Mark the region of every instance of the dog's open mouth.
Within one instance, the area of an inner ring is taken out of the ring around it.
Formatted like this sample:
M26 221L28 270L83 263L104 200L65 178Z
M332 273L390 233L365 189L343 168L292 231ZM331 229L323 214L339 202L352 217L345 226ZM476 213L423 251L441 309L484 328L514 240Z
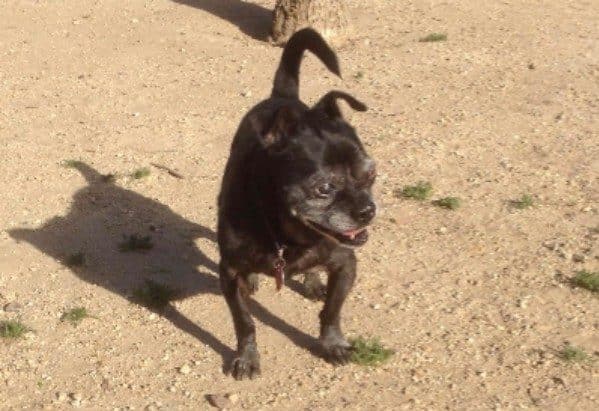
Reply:
M368 239L368 232L365 226L359 229L343 231L343 232L336 231L319 224L312 221L306 221L307 225L324 235L331 237L337 241L343 244L353 246L360 246L366 243Z

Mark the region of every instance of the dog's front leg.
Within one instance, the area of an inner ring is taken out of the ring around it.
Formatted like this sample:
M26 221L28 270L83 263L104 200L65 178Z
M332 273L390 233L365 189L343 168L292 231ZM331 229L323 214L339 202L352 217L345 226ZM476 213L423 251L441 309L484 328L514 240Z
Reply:
M356 275L356 260L354 252L352 250L340 248L334 252L327 266L328 276L327 290L325 303L320 315L321 326L320 341L324 349L325 359L334 364L344 364L348 362L351 354L350 345L344 337L340 325L340 314L342 306L349 292L353 285Z
M260 358L256 343L255 326L247 305L247 301L249 294L244 278L225 266L221 262L220 273L220 279L221 289L224 295L232 315L238 344L237 352L237 356L233 361L231 365L231 373L235 379L240 380L247 378L254 378L260 374Z

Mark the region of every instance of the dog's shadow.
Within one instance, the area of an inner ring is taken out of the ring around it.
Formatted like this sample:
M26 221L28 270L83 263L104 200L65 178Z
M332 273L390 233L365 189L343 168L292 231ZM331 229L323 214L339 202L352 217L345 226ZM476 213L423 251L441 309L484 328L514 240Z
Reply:
M270 32L273 11L248 1L236 0L171 0L177 3L203 10L212 14L237 26L245 34L257 40L266 41Z
M73 166L86 178L87 185L75 193L68 214L52 218L39 228L10 230L9 234L13 239L30 243L41 251L66 265L82 280L105 288L132 301L144 305L144 301L135 298L136 291L143 290L149 281L173 290L172 299L182 299L201 293L220 294L216 263L209 258L196 246L195 241L201 239L214 243L217 235L210 229L189 221L159 202L118 186L85 163L78 162ZM221 355L225 367L235 353L213 335L183 315L169 302L165 307L154 311L172 322L179 329L192 335ZM314 353L315 339L275 316L255 300L252 304L252 311L258 320L278 330L299 346ZM129 235L136 235L140 238L149 237L150 243L141 241L144 246L151 244L151 249L127 252L118 246L130 245ZM216 314L226 321L231 319L227 309Z

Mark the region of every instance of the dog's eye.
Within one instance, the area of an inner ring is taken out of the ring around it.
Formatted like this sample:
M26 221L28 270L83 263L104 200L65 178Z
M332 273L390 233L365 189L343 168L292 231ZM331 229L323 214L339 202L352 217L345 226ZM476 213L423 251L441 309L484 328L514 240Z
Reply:
M335 187L330 183L324 183L315 188L316 193L319 197L324 198L328 197L334 191Z

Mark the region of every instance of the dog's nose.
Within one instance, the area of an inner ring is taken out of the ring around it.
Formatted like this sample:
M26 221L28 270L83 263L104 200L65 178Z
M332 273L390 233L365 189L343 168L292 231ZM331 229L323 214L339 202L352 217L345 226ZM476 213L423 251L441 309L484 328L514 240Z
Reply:
M371 221L374 217L376 212L376 208L374 202L368 202L365 206L360 209L359 208L353 217L361 224L365 224Z

